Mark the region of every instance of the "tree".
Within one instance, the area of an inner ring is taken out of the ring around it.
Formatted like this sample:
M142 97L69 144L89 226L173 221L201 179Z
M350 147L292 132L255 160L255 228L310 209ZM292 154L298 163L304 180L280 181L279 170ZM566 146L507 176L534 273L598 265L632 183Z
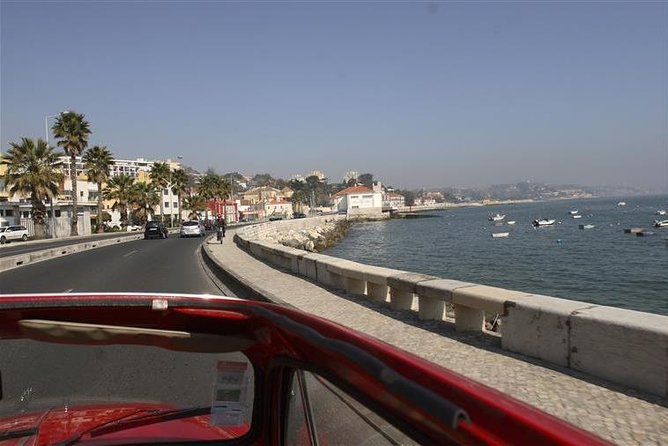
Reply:
M370 188L374 187L373 186L374 179L373 178L373 174L369 173L362 173L364 174L359 175L357 181L361 184Z
M98 233L104 232L104 228L102 224L103 201L102 184L108 181L110 173L110 166L113 161L112 153L104 146L94 146L85 152L82 159L87 172L88 177L90 181L97 183L98 189L98 204L97 215Z
M205 198L215 200L228 198L231 190L229 181L214 172L210 171L201 177L198 187L198 193Z
M30 197L32 208L32 216L35 226L35 239L45 239L45 224L46 206L43 202L48 199L52 200L59 190L59 183L64 178L61 171L59 158L62 154L53 152L53 147L49 147L45 141L41 139L34 140L27 138L22 138L20 143L10 143L11 148L6 153L0 156L0 164L7 165L7 171L4 176L5 182L11 194L22 194Z
M191 211L188 218L192 218L197 216L199 212L203 212L207 210L206 200L203 196L199 195L192 195L184 199L183 208Z
M274 178L269 174L267 173L263 173L265 174L256 174L251 180L251 184L255 186L272 186L276 183L275 182Z
M54 135L58 140L57 145L63 148L65 154L70 157L70 177L72 184L72 202L73 210L72 214L70 235L74 236L78 235L78 192L77 181L76 158L81 155L86 148L88 143L88 138L92 132L89 127L89 123L85 119L85 115L74 112L67 112L59 115L52 128Z
M130 202L133 206L134 210L133 215L142 223L144 223L150 219L153 209L162 199L162 190L157 188L153 183L137 182L130 189Z
M128 225L128 207L131 201L133 192L132 189L135 181L133 177L127 174L121 174L110 179L104 191L104 198L116 200L113 206L113 209L120 209L122 224Z
M164 200L162 199L163 189L169 186L171 177L171 172L170 168L168 164L163 162L158 162L153 164L150 174L150 178L152 183L160 192L160 198L159 202L160 208L160 221L164 223Z
M303 205L309 203L310 198L309 194L306 190L302 189L295 192L293 194L290 198L290 201L295 205L295 209L298 213L303 211Z
M181 224L182 216L181 217L182 202L181 198L183 193L188 189L189 183L189 177L183 169L178 169L173 172L172 177L172 193L177 194L177 201L179 213L178 217L178 221L179 225Z

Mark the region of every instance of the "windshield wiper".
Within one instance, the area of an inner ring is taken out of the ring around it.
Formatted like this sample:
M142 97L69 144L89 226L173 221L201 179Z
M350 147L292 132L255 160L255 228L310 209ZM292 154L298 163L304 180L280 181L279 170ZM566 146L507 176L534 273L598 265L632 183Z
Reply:
M107 423L93 429L79 433L71 438L59 443L58 446L67 446L72 445L79 441L84 435L88 434L92 437L101 436L120 431L147 425L170 421L179 419L211 414L211 406L204 406L184 409L171 409L150 411L147 415L131 418L124 417L124 418Z

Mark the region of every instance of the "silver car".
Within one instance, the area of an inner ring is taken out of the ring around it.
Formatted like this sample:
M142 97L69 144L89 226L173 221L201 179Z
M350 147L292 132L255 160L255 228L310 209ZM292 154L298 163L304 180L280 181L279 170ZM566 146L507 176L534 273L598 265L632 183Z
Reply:
M204 227L202 223L196 220L189 220L191 221L186 221L182 223L180 231L180 237L189 237L194 236L201 237L205 236L205 231Z

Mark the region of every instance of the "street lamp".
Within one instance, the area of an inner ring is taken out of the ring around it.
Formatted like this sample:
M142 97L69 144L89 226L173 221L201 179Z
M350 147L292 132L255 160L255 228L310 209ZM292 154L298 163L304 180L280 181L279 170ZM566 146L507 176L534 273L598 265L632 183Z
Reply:
M49 143L49 134L48 119L60 116L71 112L67 110L63 110L60 114L54 115L45 116L45 139L47 147ZM55 223L55 217L53 207L53 196L50 199L51 223L51 238L56 238Z

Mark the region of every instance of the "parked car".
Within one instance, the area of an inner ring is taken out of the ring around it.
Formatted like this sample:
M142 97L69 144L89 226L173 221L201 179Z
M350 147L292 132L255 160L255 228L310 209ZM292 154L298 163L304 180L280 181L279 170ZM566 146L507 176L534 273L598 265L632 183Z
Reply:
M164 239L168 238L168 233L167 229L163 223L155 221L150 221L146 223L144 234L144 239L156 238L160 238Z
M306 215L303 213L299 212L295 212L294 214L293 212L293 218L306 218Z
M19 240L26 241L30 236L26 227L21 225L14 225L0 228L0 244L4 244L13 240Z
M191 221L186 221L182 223L180 231L180 237L189 237L193 236L202 237L205 235L205 229L203 225L200 221L194 220L189 220Z

